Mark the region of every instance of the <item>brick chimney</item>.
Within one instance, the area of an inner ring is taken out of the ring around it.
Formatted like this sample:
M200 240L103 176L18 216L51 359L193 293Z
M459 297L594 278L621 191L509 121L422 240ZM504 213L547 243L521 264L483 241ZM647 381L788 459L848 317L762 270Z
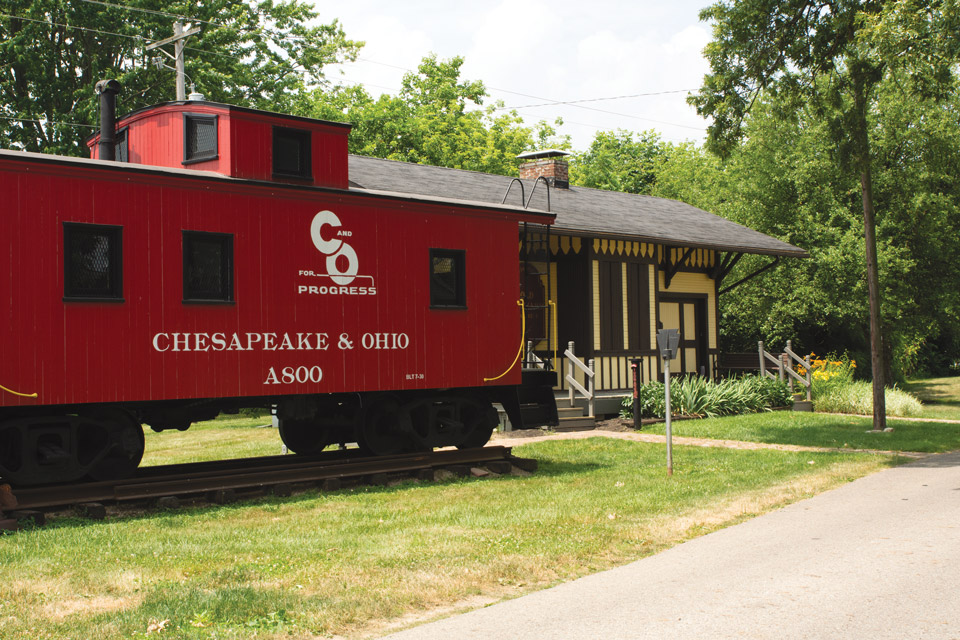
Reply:
M526 180L535 180L542 175L551 187L562 189L569 189L568 164L564 157L571 154L564 151L553 149L530 152L519 155L516 157L525 161L519 168L519 178Z

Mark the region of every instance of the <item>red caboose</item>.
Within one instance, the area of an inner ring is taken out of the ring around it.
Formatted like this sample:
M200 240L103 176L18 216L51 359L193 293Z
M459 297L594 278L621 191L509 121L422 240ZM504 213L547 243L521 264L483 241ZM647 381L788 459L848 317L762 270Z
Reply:
M91 140L93 160L0 150L0 255L9 256L0 278L0 477L21 484L131 473L143 452L141 421L156 429L187 428L191 422L248 406L276 406L282 439L295 452L317 452L330 443L355 440L372 453L381 454L446 445L480 446L497 422L491 403L500 402L519 419L516 390L522 379L516 358L521 341L518 271L518 223L550 224L551 214L512 207L349 189L346 146L348 126L204 102L177 102L137 111L118 121L114 161L97 159L99 138Z

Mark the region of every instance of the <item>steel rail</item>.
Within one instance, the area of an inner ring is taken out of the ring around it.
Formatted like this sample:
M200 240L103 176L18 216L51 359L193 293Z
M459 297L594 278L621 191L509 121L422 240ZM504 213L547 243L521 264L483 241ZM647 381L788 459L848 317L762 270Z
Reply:
M221 490L254 489L285 483L314 482L332 478L341 479L405 472L456 465L478 464L511 459L511 447L492 446L466 450L448 450L370 458L335 454L332 460L318 457L278 456L145 468L132 478L121 480L13 489L20 510L32 510L97 502L113 502L201 494Z

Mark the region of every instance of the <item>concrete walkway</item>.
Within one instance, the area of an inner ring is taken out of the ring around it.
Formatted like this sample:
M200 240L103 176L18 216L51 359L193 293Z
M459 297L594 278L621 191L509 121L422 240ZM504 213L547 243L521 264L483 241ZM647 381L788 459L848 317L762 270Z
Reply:
M641 561L526 596L388 636L392 640L508 640L755 638L772 639L960 639L960 453L938 455L862 478L838 489L683 544Z

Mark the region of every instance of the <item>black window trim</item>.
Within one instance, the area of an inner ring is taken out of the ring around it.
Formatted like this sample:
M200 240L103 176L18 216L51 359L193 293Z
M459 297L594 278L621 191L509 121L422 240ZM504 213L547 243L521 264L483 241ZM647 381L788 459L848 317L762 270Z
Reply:
M445 310L467 310L466 275L466 250L459 249L429 248L430 309ZM456 266L456 281L458 303L452 304L439 304L434 302L433 285L433 266L435 258L444 258L446 257L453 258Z
M129 163L129 126L120 129L116 131L115 152L115 157L116 161L125 162ZM125 153L121 154L120 152L121 146ZM127 157L124 159L121 157L122 155Z
M214 114L183 112L182 129L183 127L183 157L182 164L187 165L219 159L219 138L218 115ZM199 155L192 158L188 157L189 143L189 129L188 122L191 120L212 120L214 124L214 139L215 143L213 152L205 155Z
M181 233L182 273L182 303L189 305L193 304L208 305L234 305L236 301L235 289L234 234L230 233L189 230L183 229ZM188 297L188 282L187 278L188 268L187 238L202 237L207 238L216 237L222 240L228 240L228 250L221 258L226 263L221 266L229 274L228 287L228 298L204 298Z
M122 236L123 226L92 223L70 222L64 221L62 225L63 229L63 246L64 276L62 301L67 302L102 303L124 303L123 290L123 265ZM115 241L111 241L110 250L110 268L112 272L113 291L112 295L86 295L67 292L71 279L70 265L71 267L70 252L72 229L81 228L94 228L109 231Z
M272 176L277 178L313 181L312 162L312 131L308 130L274 125L272 129L272 138L271 145L272 149L271 164ZM277 171L278 133L300 137L302 142L306 142L300 149L301 154L300 161L305 170L300 173Z

